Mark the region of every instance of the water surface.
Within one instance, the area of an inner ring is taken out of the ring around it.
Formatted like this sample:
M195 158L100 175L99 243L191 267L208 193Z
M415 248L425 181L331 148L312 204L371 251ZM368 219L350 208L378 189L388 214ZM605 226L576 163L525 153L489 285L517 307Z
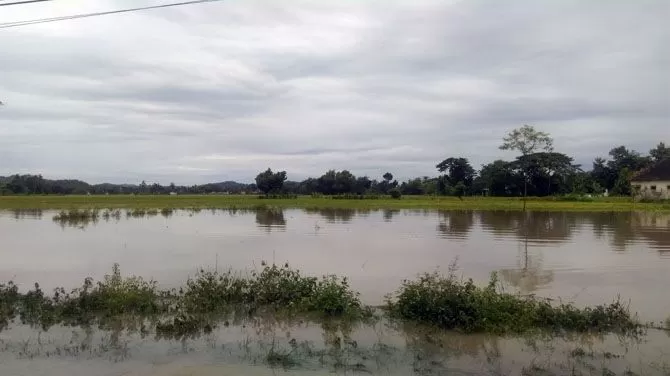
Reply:
M328 210L197 211L108 213L97 220L53 221L54 211L0 211L0 281L13 280L26 290L37 280L44 289L79 286L85 277L101 278L118 262L123 273L157 279L163 287L177 287L200 268L250 270L260 267L262 261L292 264L307 274L335 274L349 277L353 288L361 293L365 303L376 305L404 279L435 270L445 271L455 262L461 275L484 284L495 271L508 289L583 305L607 303L620 296L644 321L661 322L670 315L670 215L654 213L443 212L416 210ZM82 328L55 327L44 333L16 324L0 334L0 373L4 375L70 374L149 375L270 375L284 372L264 366L263 357L271 343L290 348L290 338L313 347L311 354L334 349L328 339L333 336L322 324L281 324L271 321L262 324L238 323L201 338L179 341L146 337L130 332L88 331ZM590 362L620 372L632 367L648 374L668 374L670 337L661 331L652 331L641 343L623 344L613 336L552 340L544 347L530 346L527 339L489 336L466 336L445 332L429 336L408 328L392 328L379 324L373 327L360 327L334 336L353 338L360 347L349 349L340 343L333 354L346 355L348 368L338 368L336 360L305 357L304 363L288 372L292 374L364 373L383 374L516 374L539 359L560 374L561 367L577 361L568 354L577 347L591 351ZM84 341L88 351L66 354L66 346L80 347ZM246 354L242 349L253 341L255 347Z

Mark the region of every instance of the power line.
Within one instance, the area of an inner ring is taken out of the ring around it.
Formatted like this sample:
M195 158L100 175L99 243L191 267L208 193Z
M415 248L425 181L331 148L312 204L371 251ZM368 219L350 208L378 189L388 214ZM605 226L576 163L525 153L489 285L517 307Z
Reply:
M21 21L1 23L0 25L0 29L5 28L17 27L27 25L61 21L75 19L99 16L123 13L126 13L138 11L187 5L219 1L221 0L194 0L188 1L167 4L133 8L121 9L117 10L73 15L64 16ZM42 1L49 1L47 0L39 0Z
M7 3L0 3L0 7L5 6L17 5L35 3L39 2L52 1L50 0L24 0L26 1L22 1Z

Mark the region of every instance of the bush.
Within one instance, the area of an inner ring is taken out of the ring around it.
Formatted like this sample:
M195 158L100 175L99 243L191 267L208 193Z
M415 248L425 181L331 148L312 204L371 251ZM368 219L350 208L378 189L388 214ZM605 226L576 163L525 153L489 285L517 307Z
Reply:
M394 199L400 199L402 195L399 189L395 188L389 191L390 196Z
M0 284L0 331L7 327L11 319L13 319L16 314L16 308L18 301L19 303L20 296L18 292L18 287L11 281L6 284Z
M266 307L276 309L310 313L320 313L331 316L340 315L361 316L364 310L357 293L350 288L346 278L341 279L335 276L327 276L320 278L301 275L299 270L291 269L288 264L281 266L263 264L263 269L259 272L253 272L250 279L236 276L229 272L223 274L201 271L196 277L187 281L187 287L180 293L182 306L188 313L208 313L221 311L236 305L245 305L251 310Z
M580 309L568 304L553 306L547 301L497 291L497 276L493 274L487 287L475 286L472 280L457 280L452 273L446 277L434 273L421 275L416 281L404 281L395 295L387 298L388 309L393 317L432 324L447 329L454 329L470 332L516 333L534 329L585 331L600 331L635 332L642 328L631 316L627 308L617 301L609 305Z

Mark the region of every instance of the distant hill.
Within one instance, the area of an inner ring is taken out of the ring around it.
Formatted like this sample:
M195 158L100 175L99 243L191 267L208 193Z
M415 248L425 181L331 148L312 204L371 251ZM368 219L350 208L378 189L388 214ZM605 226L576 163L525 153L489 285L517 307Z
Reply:
M257 189L254 184L247 184L230 181L189 186L163 186L159 184L115 184L111 183L91 184L75 179L46 179L39 175L15 175L4 177L0 176L0 194L117 194L140 193L163 194L174 192L185 194L190 193L230 193L253 192Z

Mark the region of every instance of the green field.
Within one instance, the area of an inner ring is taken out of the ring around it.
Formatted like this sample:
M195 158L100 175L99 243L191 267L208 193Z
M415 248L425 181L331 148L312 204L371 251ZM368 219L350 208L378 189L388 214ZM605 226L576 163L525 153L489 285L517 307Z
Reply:
M363 209L419 209L452 210L499 210L518 211L523 209L523 201L519 198L489 197L468 197L461 199L453 197L405 196L400 199L387 198L358 200L352 199L335 199L328 197L319 197L303 196L293 199L264 199L250 195L184 195L176 196L158 195L58 196L54 195L40 196L0 196L0 209L40 209L133 208L151 209L174 208L235 208L242 209L269 206L279 208L340 208ZM629 198L609 197L611 198L594 198L591 202L562 201L552 198L528 198L526 209L536 211L670 211L670 203L635 203Z

